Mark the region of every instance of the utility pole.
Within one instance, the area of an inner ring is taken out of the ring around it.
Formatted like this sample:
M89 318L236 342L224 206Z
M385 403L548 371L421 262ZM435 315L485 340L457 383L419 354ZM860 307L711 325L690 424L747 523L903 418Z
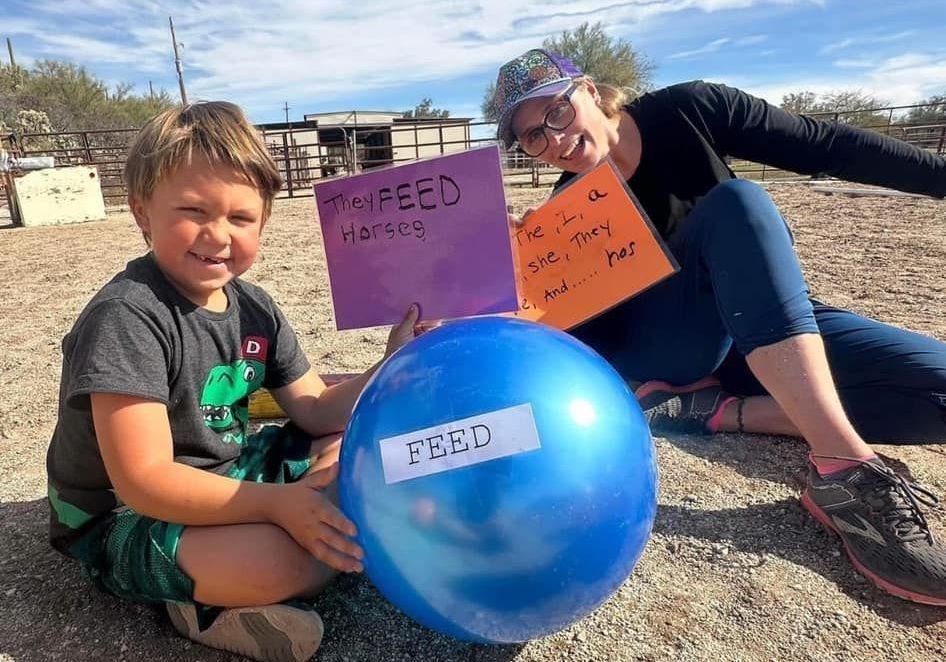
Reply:
M183 75L183 66L179 54L178 47L178 43L176 39L172 17L169 16L169 22L175 59L175 65L177 73L180 91L182 105L186 106L188 104Z
M6 41L8 50L11 69L11 83L15 91L18 87L18 80L19 82L18 70L15 59L13 47L11 39L7 36Z
M150 99L153 103L154 99L154 94L153 85L152 81L149 80L149 93Z
M11 68L15 71L17 67L15 59L13 47L11 39L7 36L6 40Z
M288 101L284 102L285 119L287 126L289 123L289 110L291 109L288 105Z

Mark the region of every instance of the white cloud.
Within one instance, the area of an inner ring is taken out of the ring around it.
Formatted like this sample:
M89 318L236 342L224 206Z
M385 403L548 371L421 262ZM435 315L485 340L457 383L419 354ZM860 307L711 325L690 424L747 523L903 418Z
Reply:
M725 45L733 41L729 38L721 38L712 41L702 47L696 49L679 52L667 56L666 60L683 59L705 54L717 52Z
M142 77L158 72L174 75L166 16L174 16L178 41L182 43L188 91L193 98L230 98L250 108L277 99L316 99L320 101L412 83L431 83L488 71L549 37L586 20L639 28L653 18L684 11L714 12L745 9L758 5L813 5L815 0L459 0L432 2L428 0L368 0L352 3L335 0L290 0L214 2L207 0L36 0L31 7L42 13L46 30L27 25L39 51L48 57L69 58L92 66L95 62L122 66ZM760 43L765 36L757 35L737 39L739 46ZM478 98L480 88L470 92Z
M62 53L68 53L70 58L86 66L94 67L103 64L121 64L133 66L140 71L153 71L157 69L153 64L142 59L141 52L136 49L131 49L119 43L112 41L51 32L43 36L39 51L53 58Z
M34 20L18 17L4 17L1 25L0 23L0 30L4 36L29 35L33 34L41 30L40 24Z
M783 95L802 90L808 90L819 94L842 89L859 89L897 105L908 105L946 90L946 59L942 54L918 53L911 52L884 59L860 72L846 71L831 72L818 75L788 78L776 81L753 80L738 76L722 76L718 79L732 84L776 104L780 103Z
M753 36L742 37L735 40L734 43L737 46L746 46L758 44L763 42L768 39L768 35L751 35Z
M747 37L731 38L725 37L716 39L697 49L683 51L671 54L664 59L668 60L685 59L697 56L718 52L725 46L738 47L742 47L759 44L763 42L767 39L767 35L752 35Z
M858 58L843 58L834 61L833 66L840 68L871 68L876 66L876 61L864 58L856 59Z
M120 12L133 13L151 13L159 11L163 11L161 3L148 0L33 0L31 8L55 15L88 16Z
M841 50L847 49L853 46L867 46L893 42L904 39L915 34L915 30L908 30L890 34L881 34L847 38L834 42L823 47L820 52L823 54L827 54Z
M857 39L851 38L847 38L824 46L821 50L821 54L827 54L835 51L845 49L859 42Z

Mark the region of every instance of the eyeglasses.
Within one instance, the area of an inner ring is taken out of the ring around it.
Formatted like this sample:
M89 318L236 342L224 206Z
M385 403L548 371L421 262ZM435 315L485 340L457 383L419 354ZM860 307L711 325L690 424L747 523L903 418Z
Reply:
M550 129L554 131L560 131L569 127L576 117L576 112L571 100L572 95L579 86L574 82L555 103L551 109L545 114L542 125L527 130L522 136L518 136L514 147L533 158L539 157L549 147L549 140L545 129Z

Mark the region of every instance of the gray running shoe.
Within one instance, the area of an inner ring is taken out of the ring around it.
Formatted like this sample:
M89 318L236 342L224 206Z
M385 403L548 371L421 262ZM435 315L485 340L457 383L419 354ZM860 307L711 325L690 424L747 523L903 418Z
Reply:
M808 485L801 498L802 505L821 523L840 537L848 556L856 569L880 588L906 600L933 605L946 605L946 548L934 536L921 510L921 505L936 507L939 501L932 493L907 481L877 459L871 459L849 469L822 477L812 465Z
M714 378L707 378L696 383L684 386L676 386L660 381L648 381L634 391L652 432L703 434L714 434L707 424L728 404L736 398L725 391Z

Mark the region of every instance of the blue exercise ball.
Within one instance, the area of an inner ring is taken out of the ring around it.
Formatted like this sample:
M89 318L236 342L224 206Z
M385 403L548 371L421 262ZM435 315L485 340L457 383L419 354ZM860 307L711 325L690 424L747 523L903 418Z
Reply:
M388 359L367 384L354 409L342 444L339 481L340 507L356 525L367 575L386 598L422 625L459 639L487 643L521 642L561 630L593 610L625 581L645 548L656 511L657 474L651 435L638 405L622 378L594 351L568 335L538 324L509 318L487 317L448 323L417 338Z

